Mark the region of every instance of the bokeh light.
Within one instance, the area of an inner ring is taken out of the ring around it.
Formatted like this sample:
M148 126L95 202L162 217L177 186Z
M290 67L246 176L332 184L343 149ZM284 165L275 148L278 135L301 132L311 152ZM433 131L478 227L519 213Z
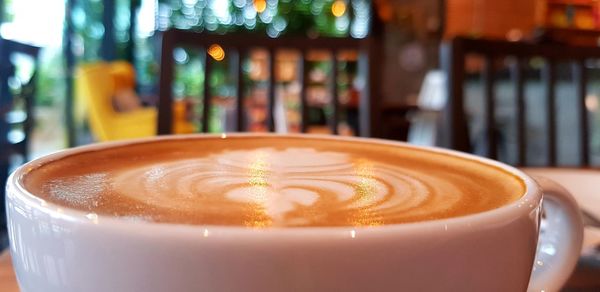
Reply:
M336 17L341 17L346 11L346 5L345 1L341 0L337 0L332 4L331 8L332 14Z
M219 45L218 44L214 44L209 47L207 52L214 60L218 61L222 61L225 57L225 52L223 48Z
M175 61L179 64L184 64L188 62L189 61L189 57L185 49L181 48L175 48L173 52L173 57Z
M255 10L259 13L263 13L261 12L265 11L267 5L266 0L255 0L253 5L254 5Z

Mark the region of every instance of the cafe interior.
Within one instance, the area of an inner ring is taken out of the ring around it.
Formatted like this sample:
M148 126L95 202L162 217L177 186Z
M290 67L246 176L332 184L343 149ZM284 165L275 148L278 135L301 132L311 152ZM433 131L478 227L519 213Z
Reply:
M300 133L368 137L402 141L417 145L444 147L494 159L534 173L543 172L571 191L579 204L585 226L582 254L563 291L600 291L600 1L591 0L209 0L0 0L0 194L4 199L4 181L19 165L36 158L63 149L94 143L172 134L252 132ZM9 246L3 207L0 222L0 251ZM0 282L14 282L10 267L0 267ZM574 172L585 180L570 180Z

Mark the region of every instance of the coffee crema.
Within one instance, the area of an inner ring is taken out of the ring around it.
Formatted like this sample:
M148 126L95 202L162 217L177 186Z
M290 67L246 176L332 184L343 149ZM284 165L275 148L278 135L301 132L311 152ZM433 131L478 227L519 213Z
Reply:
M333 138L290 136L245 136L203 137L155 140L107 148L70 155L29 170L23 178L25 188L42 199L63 206L96 214L115 216L125 219L169 223L263 227L345 226L372 226L422 221L462 216L497 208L514 201L524 195L525 186L522 180L502 169L476 161L426 150L365 140L341 140Z

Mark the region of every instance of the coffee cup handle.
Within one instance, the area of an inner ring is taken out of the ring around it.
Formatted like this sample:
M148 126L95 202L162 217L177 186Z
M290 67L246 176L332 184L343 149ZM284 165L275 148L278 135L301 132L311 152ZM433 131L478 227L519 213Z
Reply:
M535 259L528 289L529 292L554 291L559 291L568 279L576 265L581 251L583 236L583 223L577 202L567 190L555 182L543 177L533 176L543 190L543 211L545 215L545 219L541 224L540 232Z

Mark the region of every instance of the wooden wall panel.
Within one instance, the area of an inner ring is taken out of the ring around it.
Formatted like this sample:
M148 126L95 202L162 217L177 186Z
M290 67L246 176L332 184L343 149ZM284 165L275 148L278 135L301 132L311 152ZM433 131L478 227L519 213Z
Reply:
M496 38L505 38L508 32L515 29L520 30L524 36L530 35L536 24L541 6L543 6L541 0L447 0L447 4L445 37L450 37L458 35L475 36L482 36Z

